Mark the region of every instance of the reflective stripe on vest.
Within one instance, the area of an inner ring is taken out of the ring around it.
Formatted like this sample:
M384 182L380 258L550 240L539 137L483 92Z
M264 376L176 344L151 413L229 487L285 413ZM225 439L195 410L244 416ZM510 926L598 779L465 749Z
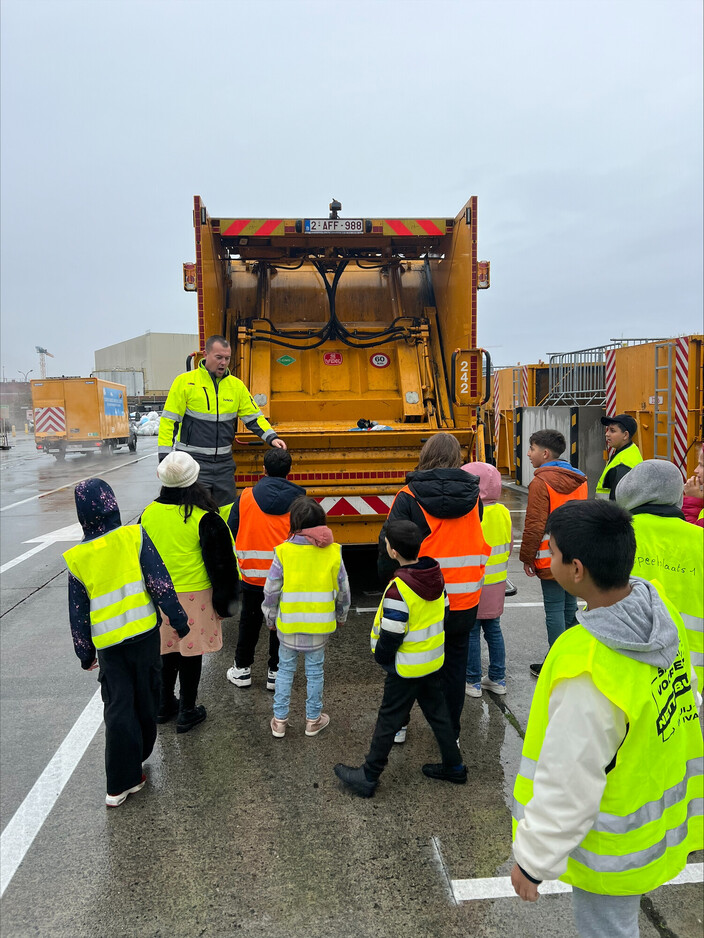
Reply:
M276 624L278 630L285 634L301 633L310 634L323 634L336 631L335 598L338 591L338 576L341 564L341 546L335 543L323 548L298 544L288 541L278 545L275 550L283 569L283 581Z
M204 564L199 534L199 525L202 518L206 513L203 509L194 507L188 519L184 522L184 507L180 506L153 502L143 512L141 522L144 529L152 540L168 571L177 592L204 590L212 586Z
M504 505L496 504L491 505L484 505L484 513L481 523L484 536L491 549L491 553L486 565L484 577L484 585L490 585L506 581L510 549L510 544L512 528L510 514Z
M558 493L546 482L544 482L548 491L549 497L549 513L552 513L556 508L565 503L572 500L586 500L588 496L588 485L586 480L571 493ZM539 546L534 564L536 569L549 569L551 562L551 556L549 548L549 536L545 534Z
M636 540L636 552L633 570L633 575L652 581L656 579L661 584L668 599L681 615L685 626L691 659L697 675L699 690L704 690L704 529L679 518L663 517L643 512L633 515L633 524Z
M151 630L157 623L156 610L145 588L140 562L142 539L142 529L139 524L120 527L98 538L78 544L63 554L68 568L74 577L82 583L89 598L91 636L96 649L104 649Z
M290 513L279 515L273 515L263 512L257 503L252 488L245 488L240 496L239 507L239 525L236 540L236 553L241 578L248 583L263 587L274 556L274 548L288 538L290 527Z
M421 553L435 559L441 567L451 610L468 609L478 605L483 581L485 566L492 550L483 536L477 503L468 514L458 518L437 518L429 514L418 501L430 531L421 546ZM403 491L415 498L409 487L405 485L398 494Z
M387 586L376 614L371 633L371 648L374 652L379 637L383 610L384 598L390 586L395 583L408 609L409 616L404 639L395 656L395 669L399 676L407 678L423 677L440 669L444 661L444 632L445 598L443 594L437 600L425 600L418 596L408 584L398 578L393 578Z
M606 647L579 625L567 630L555 643L543 665L531 708L520 767L514 790L514 831L533 795L533 782L547 726L550 695L557 682L588 673L598 690L625 713L628 730L608 772L597 819L579 846L571 852L562 880L587 891L610 895L634 895L649 891L674 877L686 865L688 853L703 846L704 764L698 715L689 679L690 663L685 632L680 617L662 593L661 597L678 628L681 642L673 665L667 671L634 660Z
M609 498L610 494L610 489L604 487L604 479L608 471L618 465L627 465L629 469L634 467L643 461L642 456L638 448L635 444L631 443L628 446L614 454L606 464L597 483L595 495L596 498Z

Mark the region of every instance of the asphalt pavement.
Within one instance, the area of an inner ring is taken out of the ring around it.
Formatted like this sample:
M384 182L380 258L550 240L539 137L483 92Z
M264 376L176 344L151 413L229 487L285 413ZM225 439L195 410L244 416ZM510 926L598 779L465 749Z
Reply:
M294 683L290 727L284 739L273 739L269 729L273 696L265 689L266 649L260 640L250 689L236 689L224 678L236 645L237 615L224 623L224 650L205 657L199 701L208 708L208 720L187 734L176 735L174 723L160 727L155 752L145 765L147 786L115 811L104 806L103 734L95 673L82 672L71 645L66 600L66 575L61 555L76 539L73 487L79 479L100 475L114 487L125 523L133 521L157 493L155 438L139 438L137 453L67 457L63 464L35 452L32 439L21 434L0 457L0 565L0 812L3 894L0 928L3 937L92 938L180 936L293 938L576 938L568 894L544 895L533 905L501 894L511 867L511 796L534 684L527 667L547 652L539 585L525 577L514 550L508 571L519 592L508 600L502 622L507 650L507 695L466 699L460 744L471 776L465 787L425 779L420 765L438 758L433 736L416 707L405 745L396 746L375 797L364 801L342 790L331 769L337 761L360 765L367 750L381 696L383 674L369 654L368 634L379 597L373 548L345 550L354 596L348 623L330 641L326 658L324 705L332 724L316 738L304 736L304 682L302 668ZM696 885L667 885L646 897L641 905L641 938L701 938L703 889ZM520 540L526 495L509 484L504 493Z

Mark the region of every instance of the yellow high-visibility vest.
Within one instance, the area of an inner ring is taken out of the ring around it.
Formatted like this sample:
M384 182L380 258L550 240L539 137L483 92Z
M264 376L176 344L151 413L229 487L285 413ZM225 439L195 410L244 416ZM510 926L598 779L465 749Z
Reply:
M704 691L704 529L678 518L661 517L643 512L633 515L633 523L636 539L636 552L633 575L652 581L657 580L662 587L668 599L681 615L685 626L691 659L696 672L700 693Z
M283 569L283 582L276 623L277 630L285 634L322 634L334 632L336 628L335 600L338 590L338 576L341 564L341 547L337 542L322 548L312 545L295 544L288 541L278 545L275 549Z
M484 576L484 585L504 582L507 578L507 574L511 543L512 524L509 510L501 504L484 505L484 512L481 524L484 537L491 548L491 553L486 565Z
M678 874L685 867L689 852L703 848L702 804L704 793L704 763L698 714L690 682L690 660L685 630L677 612L663 595L663 600L678 627L680 642L676 659L667 671L622 655L595 639L580 625L573 626L557 639L542 667L533 698L514 795L513 832L533 794L533 781L548 723L548 708L551 691L559 681L588 673L598 690L625 713L628 730L610 768L595 824L569 856L567 869L561 880L589 892L611 895L636 895L655 889Z
M611 489L604 487L604 480L607 472L616 466L622 464L632 468L639 464L643 461L641 453L636 444L632 443L616 453L607 462L597 483L595 494L595 498L609 498Z
M422 677L440 669L444 661L444 632L445 598L444 592L437 600L425 600L418 596L405 582L398 578L393 578L387 586L377 611L371 632L371 648L374 653L380 632L384 599L390 586L395 583L408 608L409 616L405 637L395 656L395 670L401 677L410 678Z
M194 506L188 519L184 522L184 507L180 506L153 502L143 512L141 522L144 529L152 540L170 575L176 592L196 591L210 588L211 584L203 560L199 534L199 524L206 511Z
M142 542L142 529L139 524L119 527L95 539L78 544L63 554L68 569L84 586L90 602L90 618L91 636L96 649L104 649L151 630L157 623L156 609L146 589L140 564L140 554Z

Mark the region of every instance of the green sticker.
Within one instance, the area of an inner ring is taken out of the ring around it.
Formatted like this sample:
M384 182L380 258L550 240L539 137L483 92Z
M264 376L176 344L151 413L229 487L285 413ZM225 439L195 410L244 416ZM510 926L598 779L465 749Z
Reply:
M295 362L294 358L288 355L285 355L277 359L277 362L285 366L287 366Z

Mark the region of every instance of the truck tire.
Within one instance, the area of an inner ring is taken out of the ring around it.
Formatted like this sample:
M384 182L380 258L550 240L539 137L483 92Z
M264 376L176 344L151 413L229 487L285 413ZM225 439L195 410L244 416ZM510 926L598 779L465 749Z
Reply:
M61 462L65 460L65 455L66 455L64 447L60 447L54 451L54 455L57 461Z
M133 453L136 452L137 446L137 439L136 434L131 434L128 444L128 450Z
M101 447L101 452L103 456L107 456L112 454L114 452L114 448L111 440L104 440Z

